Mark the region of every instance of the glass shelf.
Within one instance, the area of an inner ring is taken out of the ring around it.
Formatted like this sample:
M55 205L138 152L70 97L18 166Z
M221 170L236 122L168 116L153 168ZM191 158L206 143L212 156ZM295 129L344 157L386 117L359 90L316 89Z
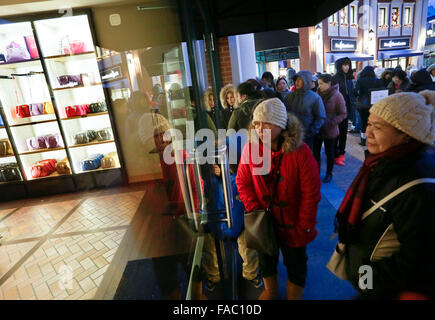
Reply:
M118 169L122 168L119 166L115 166L117 167L107 168L101 168L101 167L97 169L93 170L79 171L76 172L76 174L81 174L93 172L103 171L110 170Z
M55 119L51 119L53 120L48 120L34 121L30 122L20 123L11 124L10 127L18 127L32 125L46 123L54 122L58 121Z
M51 174L47 176L43 177L40 177L34 178L30 176L28 177L27 181L43 180L44 179L54 178L61 177L72 176L72 174L60 174L56 171Z
M54 88L53 91L59 91L70 90L84 88L89 88L97 86L102 86L102 83L94 83L96 84L87 85L83 85L71 87L59 88Z
M92 58L96 59L95 51L89 51L87 52L86 52L75 54L58 55L46 57L43 58L46 60L50 60L58 62L66 62L76 60L84 60Z
M108 114L107 110L106 112L98 113L89 113L85 115L81 116L69 117L65 118L61 118L61 120L71 120L84 118L98 116L106 115Z
M68 147L70 148L76 148L90 146L102 144L113 143L116 141L114 140L107 140L105 141L96 141L88 143L76 145L72 145Z
M17 68L26 67L41 66L40 59L38 58L39 59L26 60L17 62L5 63L0 63L0 68L17 69Z
M58 148L41 149L37 150L29 151L25 151L20 153L21 157L23 155L27 155L34 154L50 152L62 150L66 150L65 149L64 147L60 147Z

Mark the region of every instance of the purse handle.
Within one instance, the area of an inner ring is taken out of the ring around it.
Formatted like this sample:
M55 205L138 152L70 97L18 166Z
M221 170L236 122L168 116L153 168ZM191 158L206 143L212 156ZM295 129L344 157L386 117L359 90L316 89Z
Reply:
M435 179L433 178L421 178L409 182L395 190L378 202L363 214L361 220L363 220L366 218L384 204L398 195L404 191L416 185L426 183L435 183Z
M394 191L389 194L381 200L378 202L365 212L363 214L361 218L361 221L365 219L375 211L387 202L395 197L404 191L416 185L426 183L434 183L435 185L435 179L433 178L421 178L409 182L403 185ZM331 240L332 240L336 237L337 233L334 233L330 239Z

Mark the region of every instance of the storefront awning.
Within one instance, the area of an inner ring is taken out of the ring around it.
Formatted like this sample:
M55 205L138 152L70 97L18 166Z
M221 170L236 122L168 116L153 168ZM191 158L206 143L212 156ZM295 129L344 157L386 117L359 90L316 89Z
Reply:
M344 53L340 53L328 52L330 53L326 53L326 64L335 63L336 60L347 57L348 58L352 61L369 61L374 59L374 56L354 52Z
M422 55L425 53L423 51L411 50L392 50L388 51L379 51L378 54L378 60L390 59L395 58L404 57L417 56Z

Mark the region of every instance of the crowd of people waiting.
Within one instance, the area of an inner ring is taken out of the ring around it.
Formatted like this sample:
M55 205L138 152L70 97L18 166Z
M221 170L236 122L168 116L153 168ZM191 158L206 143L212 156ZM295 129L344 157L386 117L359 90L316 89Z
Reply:
M367 66L357 73L351 67L351 59L343 58L336 61L335 75L324 73L314 75L308 70L297 72L290 68L286 75L275 80L270 72L264 73L261 79L251 79L236 86L226 85L220 92L221 109L214 101L211 88L204 93L204 103L207 114L217 128L249 130L249 140L243 150L239 166L235 171L237 188L246 213L270 207L275 225L275 232L288 274L287 291L288 299L301 299L307 273L306 245L316 237L316 214L321 197L320 156L322 144L326 152L327 168L323 183L331 183L334 164L344 166L348 131L361 133L361 145L367 146L366 159L345 196L336 216L335 227L340 243L345 244L346 277L363 296L374 298L398 298L409 292L421 294L425 297L435 297L435 243L431 235L435 232L435 213L432 199L435 195L435 110L435 65L408 73L400 68L384 69ZM275 299L278 291L277 267L279 255L271 256L258 251L258 258L251 258L251 263L258 265L265 287L259 299ZM263 175L253 175L256 164L252 161L250 151L255 144L271 149L272 165L270 171ZM375 249L379 248L387 231L392 231L399 248L380 258L373 259ZM364 291L359 287L359 269L360 265L368 265L373 269L375 289ZM391 199L388 203L377 209L366 219L365 213L376 203L405 184L416 179L416 185ZM388 90L388 96L372 105L370 95L372 90ZM266 145L263 139L266 130L270 130L271 143ZM260 286L259 278L253 274L250 279L256 287Z

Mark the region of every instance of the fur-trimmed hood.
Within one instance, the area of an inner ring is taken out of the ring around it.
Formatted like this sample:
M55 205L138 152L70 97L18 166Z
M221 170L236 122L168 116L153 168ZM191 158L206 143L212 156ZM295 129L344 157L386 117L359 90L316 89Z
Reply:
M209 100L210 102L209 95L214 93L211 87L208 87L205 91L203 95L203 97L204 107L206 111L211 111L211 109L209 105ZM216 103L215 104L216 106Z
M235 99L234 106L232 107L237 108L238 106L236 93L236 89L233 84L228 84L223 87L222 88L220 92L220 101L223 108L226 109L229 107L226 97L229 92L232 92L234 96Z
M284 139L281 150L283 152L292 152L298 149L302 145L304 136L304 132L302 124L298 119L293 113L289 112L288 115L287 129L280 134ZM249 141L255 143L259 143L259 138L257 134L253 125L251 124L249 128Z

